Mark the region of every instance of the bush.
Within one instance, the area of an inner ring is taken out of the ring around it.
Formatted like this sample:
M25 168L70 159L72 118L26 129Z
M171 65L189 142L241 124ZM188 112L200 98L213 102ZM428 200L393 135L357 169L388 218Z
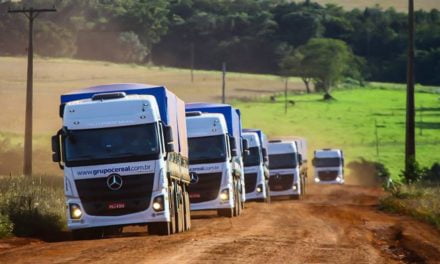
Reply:
M26 236L39 237L45 239L50 239L64 228L65 221L65 211L63 181L62 177L52 177L47 176L43 177L36 177L32 178L24 177L0 177L0 214L7 217L13 225L12 233L18 236Z
M11 235L13 231L13 225L8 216L1 214L0 215L0 238L6 237Z

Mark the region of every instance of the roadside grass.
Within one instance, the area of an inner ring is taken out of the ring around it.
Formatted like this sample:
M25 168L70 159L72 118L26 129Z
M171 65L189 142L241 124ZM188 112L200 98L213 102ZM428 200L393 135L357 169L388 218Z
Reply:
M409 215L417 219L433 224L440 230L440 185L428 184L418 184L401 186L399 192L393 195L389 195L381 199L380 204L381 209L387 212L404 214Z
M63 182L63 178L55 176L35 176L31 178L20 176L0 176L0 237L4 237L9 235L37 237L45 239L52 239L65 228L66 221Z
M287 115L284 106L284 96L278 96L274 103L266 97L254 102L234 101L233 105L241 109L244 128L261 128L272 138L294 135L306 138L309 145L309 159L313 154L313 150L319 148L340 148L344 150L347 162L363 159L382 162L388 167L393 179L397 180L404 163L405 117L406 94L403 89L393 86L384 86L371 85L354 89L335 90L332 94L336 100L326 102L322 100L322 94L289 94L287 100L292 102L288 104ZM421 166L429 166L440 159L440 105L439 94L429 93L422 87L417 87L416 102L417 111L416 124L417 128L416 135L417 159ZM376 142L376 121L377 123L378 145L379 155L377 155Z

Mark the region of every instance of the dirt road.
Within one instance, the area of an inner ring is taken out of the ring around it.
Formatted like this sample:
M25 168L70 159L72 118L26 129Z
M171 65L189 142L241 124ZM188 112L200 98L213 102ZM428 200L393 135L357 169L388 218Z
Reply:
M269 205L261 203L247 203L245 213L236 219L220 218L210 212L198 212L193 217L193 227L191 231L169 237L149 236L145 229L139 227L125 228L123 236L99 240L58 242L50 243L27 239L12 239L0 241L0 263L168 263L440 263L440 233L430 226L405 217L389 215L378 211L376 207L381 190L350 186L312 186L306 198L300 201L284 200L275 201Z

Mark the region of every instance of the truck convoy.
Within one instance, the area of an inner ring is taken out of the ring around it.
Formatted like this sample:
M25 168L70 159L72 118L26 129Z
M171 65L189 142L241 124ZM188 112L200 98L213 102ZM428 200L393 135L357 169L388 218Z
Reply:
M240 215L244 200L244 182L242 154L241 123L240 112L236 109L229 105L222 104L192 103L186 105L187 126L189 151L190 172L195 174L195 178L189 188L191 206L191 210L216 210L220 216L232 217Z
M63 120L62 128L52 139L53 161L57 162L64 171L64 183L67 211L67 225L78 238L101 235L107 232L120 231L125 225L148 225L148 232L164 236L190 229L190 213L188 187L190 182L184 102L164 87L141 84L112 84L92 87L61 95L60 115Z
M315 150L314 155L313 163L314 169L314 178L316 183L339 184L343 184L345 180L344 177L344 158L343 151L339 149L322 149L318 150Z
M304 178L300 173L302 161L302 155L298 153L297 143L294 141L271 140L269 143L269 165L270 173L269 184L271 196L289 196L292 198L296 199L300 198L303 193L305 182Z
M262 200L270 203L270 195L268 182L269 178L269 173L268 166L269 162L268 155L268 144L266 136L261 130L251 129L243 129L243 138L247 140L248 144L248 152L243 155L245 178L245 182L246 200Z

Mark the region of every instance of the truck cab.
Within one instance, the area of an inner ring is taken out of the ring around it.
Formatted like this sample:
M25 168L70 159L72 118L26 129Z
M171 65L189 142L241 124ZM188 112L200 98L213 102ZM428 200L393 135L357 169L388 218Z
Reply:
M268 185L269 175L268 164L269 164L267 148L267 142L265 134L260 130L244 129L243 137L248 143L248 150L243 157L245 177L246 200L262 200L270 203L269 183Z
M64 172L64 184L67 212L67 225L79 238L85 235L100 236L105 230L119 228L128 225L148 225L149 232L164 235L181 232L190 228L189 196L187 190L190 180L188 168L186 126L184 115L184 103L163 87L156 87L140 84L115 84L93 87L63 95L61 99L60 114L63 119L62 129L52 139L53 160L59 163Z
M300 170L302 162L301 154L298 153L296 143L292 141L271 140L273 141L269 141L269 165L270 173L269 184L271 196L288 196L295 199L301 198L302 193L302 176Z
M219 215L229 217L238 216L241 210L240 200L240 172L236 170L240 165L237 159L237 144L233 137L229 134L227 123L223 114L219 113L203 113L199 111L187 111L187 125L189 152L190 172L195 174L196 180L192 182L189 188L191 206L191 210L217 210Z
M319 150L315 150L313 162L315 183L326 184L344 184L345 181L344 176L344 158L343 151L339 149L321 149Z

